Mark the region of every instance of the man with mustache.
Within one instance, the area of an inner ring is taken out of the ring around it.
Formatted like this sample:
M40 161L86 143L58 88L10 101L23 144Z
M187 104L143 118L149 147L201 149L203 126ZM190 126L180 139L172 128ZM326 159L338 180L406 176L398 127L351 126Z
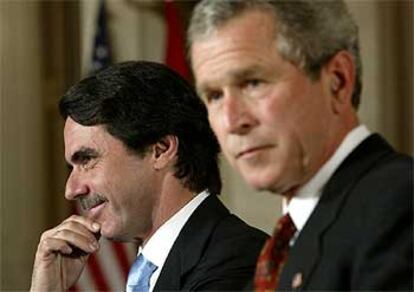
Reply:
M413 290L413 223L412 208L413 186L413 158L396 153L380 135L371 133L365 126L360 124L357 114L361 90L361 64L358 40L358 30L343 1L267 1L263 0L229 1L202 0L194 9L188 33L189 49L198 92L208 109L209 121L230 164L242 175L249 185L259 190L267 190L284 196L284 216L275 229L274 235L265 245L258 261L254 285L257 291L302 289L307 290Z
M73 86L62 98L59 105L61 114L66 121L64 131L65 157L71 170L66 185L65 197L69 200L78 200L86 213L85 217L73 215L59 225L42 234L36 255L32 279L31 291L65 291L77 281L89 255L99 248L98 237L102 236L113 240L140 244L139 254L128 278L126 291L217 290L239 290L254 274L256 258L266 237L264 233L247 225L227 210L217 197L221 190L221 181L217 162L219 146L208 124L206 109L190 85L177 74L163 65L144 61L120 63L107 68Z

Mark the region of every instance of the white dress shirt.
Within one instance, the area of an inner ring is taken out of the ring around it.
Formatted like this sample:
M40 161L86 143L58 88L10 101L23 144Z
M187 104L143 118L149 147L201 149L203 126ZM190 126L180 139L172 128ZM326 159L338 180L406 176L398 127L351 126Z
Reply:
M301 187L293 198L287 204L287 200L283 200L283 214L289 213L297 229L297 231L291 244L293 244L298 235L303 228L317 204L325 186L336 170L349 154L364 140L371 134L365 125L360 125L349 132L340 145L331 157L307 183Z
M144 257L150 261L158 267L152 275L150 279L150 291L153 291L157 280L162 270L164 264L169 253L181 230L191 215L204 200L209 196L209 192L206 190L197 195L189 202L161 226L152 236L143 247L139 248L138 254L143 253Z

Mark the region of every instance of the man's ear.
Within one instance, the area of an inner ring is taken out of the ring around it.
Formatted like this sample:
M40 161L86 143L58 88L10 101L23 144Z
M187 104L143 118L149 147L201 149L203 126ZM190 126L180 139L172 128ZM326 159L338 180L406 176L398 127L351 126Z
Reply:
M324 72L327 76L327 81L328 91L330 92L332 109L335 113L339 113L343 111L345 107L352 106L352 97L354 90L356 73L354 61L352 55L348 51L342 50L335 54L324 67Z
M154 168L157 170L161 169L171 164L175 164L177 156L178 150L179 142L177 137L172 135L167 135L151 146L152 150L152 156L154 163Z

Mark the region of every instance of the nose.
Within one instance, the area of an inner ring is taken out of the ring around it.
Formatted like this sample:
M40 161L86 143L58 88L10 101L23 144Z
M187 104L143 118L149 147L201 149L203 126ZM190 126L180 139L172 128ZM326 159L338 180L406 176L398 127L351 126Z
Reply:
M229 133L241 135L246 134L255 126L258 122L253 113L251 106L245 98L239 93L229 91L225 93L224 99L223 112L223 124L225 128Z
M66 184L65 193L65 198L68 200L74 200L78 198L79 197L87 195L90 191L90 189L88 185L84 179L73 169L67 180Z

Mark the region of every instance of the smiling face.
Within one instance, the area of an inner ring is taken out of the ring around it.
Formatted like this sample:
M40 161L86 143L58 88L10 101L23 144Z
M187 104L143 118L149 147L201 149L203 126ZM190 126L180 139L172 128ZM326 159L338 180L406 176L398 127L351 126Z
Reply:
M249 11L231 20L216 31L195 41L192 46L191 57L198 91L208 108L210 122L226 157L250 185L259 190L265 189L278 193L288 193L302 185L311 178L332 153L340 140L335 134L338 121L333 108L328 75L322 71L320 80L313 81L298 67L282 58L278 52L275 36L273 15L259 11Z
M151 154L141 157L126 148L122 142L108 133L103 126L83 126L68 118L65 124L64 134L65 150L65 157L72 170L66 184L65 197L69 200L79 200L86 211L87 216L101 225L101 234L108 238L125 241L135 240L139 241L146 237L152 231L153 225L152 219L156 209L159 191L157 187L159 183L157 174L152 165Z

